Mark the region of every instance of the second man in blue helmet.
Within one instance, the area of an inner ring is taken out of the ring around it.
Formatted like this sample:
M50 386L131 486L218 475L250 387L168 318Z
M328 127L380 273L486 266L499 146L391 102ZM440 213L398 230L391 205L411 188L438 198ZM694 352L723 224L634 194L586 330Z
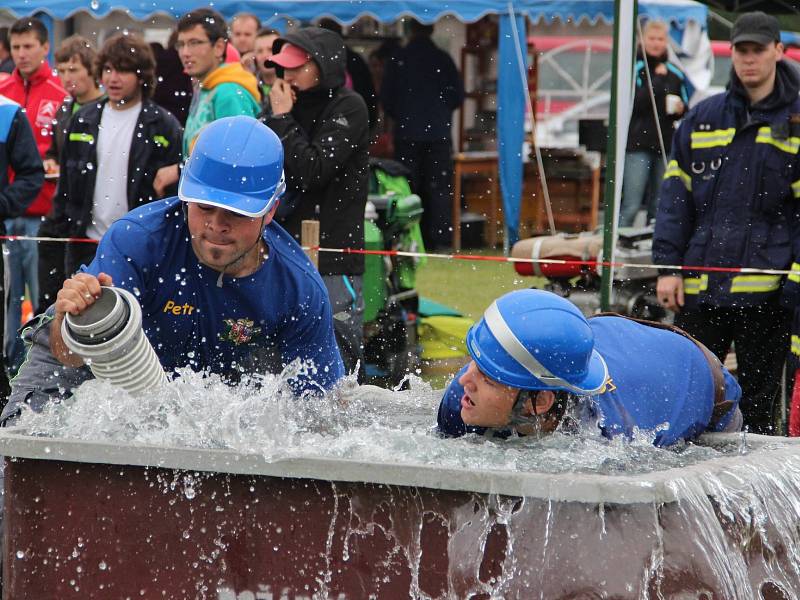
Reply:
M294 239L271 220L284 187L282 146L274 133L251 117L229 117L210 124L201 133L182 174L178 197L142 206L115 222L103 237L93 262L64 283L54 306L27 335L33 346L15 382L11 400L2 418L14 415L23 401L37 407L91 376L81 359L69 352L61 339L60 326L66 313L79 314L94 302L104 285L113 285L135 293L142 307L144 331L166 371L186 366L235 379L242 373L278 372L297 358L314 366L289 382L297 393L329 390L343 374L343 366L334 336L330 303L320 276Z
M519 290L502 296L489 307L482 318L468 333L467 346L473 361L463 368L445 392L438 413L438 431L453 436L498 429L501 436L512 433L550 433L558 428L567 413L595 422L604 436L633 435L635 430L652 431L655 445L668 446L685 439L691 439L706 431L735 431L741 428L742 418L738 408L741 389L733 377L706 348L677 329L614 315L600 315L587 320L571 302L552 293L538 290Z

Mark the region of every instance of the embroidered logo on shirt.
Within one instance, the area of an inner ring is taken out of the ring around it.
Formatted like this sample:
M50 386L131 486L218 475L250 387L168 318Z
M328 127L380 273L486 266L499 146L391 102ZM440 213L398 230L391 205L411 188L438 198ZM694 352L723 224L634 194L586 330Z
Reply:
M224 319L224 332L220 334L221 341L229 341L236 345L244 344L249 342L261 332L261 327L255 327L252 320L244 318L238 319Z
M40 103L38 108L35 122L37 127L44 129L48 129L54 119L60 105L60 103L52 100L42 100Z
M347 127L349 126L349 122L347 118L343 115L338 115L337 117L333 119L333 123L334 123L343 127Z

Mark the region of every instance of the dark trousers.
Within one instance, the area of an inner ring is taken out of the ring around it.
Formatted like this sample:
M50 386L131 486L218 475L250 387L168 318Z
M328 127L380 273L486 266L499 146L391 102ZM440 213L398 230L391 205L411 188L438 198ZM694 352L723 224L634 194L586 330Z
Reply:
M674 323L702 342L723 361L733 343L735 347L738 369L737 377L742 389L742 399L740 405L744 418L744 423L751 432L765 434L778 434L774 427L774 411L779 392L783 366L788 352L791 320L791 313L775 303L752 307L740 307L722 308L703 305L698 308L679 312Z
M453 175L452 144L450 140L434 141L415 141L394 139L395 158L403 163L412 172L411 183L412 190L421 197L424 210L421 223L423 237L426 247L433 250L452 245L452 191Z

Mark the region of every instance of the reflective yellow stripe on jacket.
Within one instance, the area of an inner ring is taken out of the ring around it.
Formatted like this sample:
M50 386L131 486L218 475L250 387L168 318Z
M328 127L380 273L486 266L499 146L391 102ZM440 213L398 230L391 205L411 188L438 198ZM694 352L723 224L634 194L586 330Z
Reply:
M709 131L695 131L691 132L691 139L690 146L692 150L709 148L729 145L732 141L736 132L735 128L724 129Z
M687 191L691 192L692 188L692 181L690 176L680 168L677 161L673 159L670 161L664 174L664 179L667 179L671 177L676 177L682 181Z
M796 355L800 355L800 336L793 334L791 337L791 352Z
M761 143L770 144L784 152L796 155L800 149L800 137L789 137L784 139L774 138L770 127L760 127L756 137L756 143Z
M763 293L775 291L780 288L781 280L781 275L741 275L733 277L731 284L731 293Z
M795 198L800 199L800 180L797 180L791 184L792 191Z
M696 295L703 291L706 291L708 287L708 274L704 274L699 277L687 277L683 279L684 289L684 293L687 294Z
M795 262L790 267L790 271L792 271L788 276L788 280L796 283L800 283L800 264Z
M81 142L92 143L94 142L94 138L91 134L83 133L69 133L69 141Z

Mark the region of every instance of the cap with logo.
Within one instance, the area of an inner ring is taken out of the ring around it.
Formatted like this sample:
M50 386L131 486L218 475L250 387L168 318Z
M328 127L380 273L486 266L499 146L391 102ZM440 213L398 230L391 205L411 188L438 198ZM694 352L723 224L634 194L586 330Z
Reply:
M731 44L735 44L745 42L753 42L763 45L767 45L773 42L780 42L780 26L778 20L772 16L760 11L755 11L743 14L734 23L731 35Z

